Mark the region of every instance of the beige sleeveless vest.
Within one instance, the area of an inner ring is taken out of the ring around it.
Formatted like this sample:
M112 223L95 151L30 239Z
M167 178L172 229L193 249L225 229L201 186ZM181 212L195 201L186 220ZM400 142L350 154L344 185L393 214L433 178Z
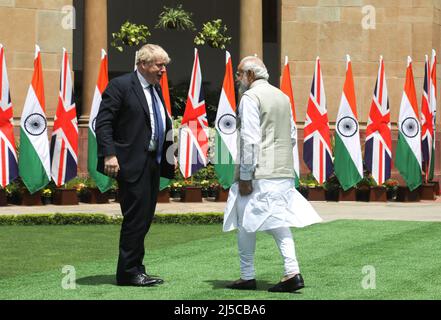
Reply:
M249 90L243 94L251 99L258 105L260 112L260 125L262 137L254 178L255 179L290 178L294 178L293 149L291 141L291 115L289 98L279 89L271 85L265 80L258 80L253 82ZM236 180L239 180L239 166L236 166ZM240 118L237 122L240 131Z

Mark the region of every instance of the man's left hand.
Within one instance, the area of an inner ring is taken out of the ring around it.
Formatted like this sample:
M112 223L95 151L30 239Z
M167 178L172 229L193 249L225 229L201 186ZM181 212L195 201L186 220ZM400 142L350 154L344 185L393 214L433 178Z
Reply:
M252 184L252 180L240 180L239 183L239 192L241 196L246 196L251 194L253 190Z

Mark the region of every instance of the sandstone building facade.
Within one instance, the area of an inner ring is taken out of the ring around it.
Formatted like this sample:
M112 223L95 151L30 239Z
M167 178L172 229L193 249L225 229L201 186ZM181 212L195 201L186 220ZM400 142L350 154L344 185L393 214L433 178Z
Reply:
M376 79L379 56L383 55L386 65L386 73L390 99L391 117L393 124L393 147L396 145L398 113L404 84L407 55L412 56L419 108L421 104L425 54L430 55L432 48L438 51L438 102L436 172L437 178L441 177L441 15L441 0L237 0L225 1L231 8L222 13L220 1L204 1L206 6L219 6L212 11L218 12L220 18L234 20L232 31L234 35L232 49L233 62L236 66L240 57L257 53L271 66L272 78L277 84L285 56L289 56L299 127L300 146L303 138L302 130L316 57L321 57L325 88L328 102L328 115L333 129L341 96L345 74L345 54L351 54L356 88L358 114L362 130L362 142ZM5 47L14 113L15 124L18 125L33 69L34 46L37 42L41 46L44 71L46 110L50 125L57 103L61 51L64 46L71 55L76 83L81 83L81 91L76 95L81 98L77 101L80 129L79 172L87 172L87 129L88 117L97 75L101 48L109 49L109 27L118 15L115 11L115 0L0 0L0 41ZM147 1L126 1L128 8ZM80 45L75 40L77 30L81 30ZM184 2L196 7L199 0L191 0ZM173 5L174 1L154 1L161 4ZM223 77L223 72L211 78L216 80ZM301 160L303 175L308 171ZM214 71L207 68L207 73L220 73ZM76 26L70 20L75 17ZM394 178L399 176L394 170Z

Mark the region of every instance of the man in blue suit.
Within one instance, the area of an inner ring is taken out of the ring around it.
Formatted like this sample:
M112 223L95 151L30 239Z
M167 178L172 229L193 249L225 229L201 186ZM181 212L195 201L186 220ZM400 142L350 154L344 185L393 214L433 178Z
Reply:
M170 60L168 55L159 45L147 44L139 50L137 60L137 70L114 79L110 81L103 95L96 121L96 132L98 147L98 171L109 176L117 179L119 187L120 202L123 219L120 236L119 255L116 278L118 285L141 286L150 286L161 284L164 280L148 275L143 262L145 252L144 245L144 240L153 219L157 200L160 176L171 179L174 175L175 162L172 145L172 123L167 114L159 82Z

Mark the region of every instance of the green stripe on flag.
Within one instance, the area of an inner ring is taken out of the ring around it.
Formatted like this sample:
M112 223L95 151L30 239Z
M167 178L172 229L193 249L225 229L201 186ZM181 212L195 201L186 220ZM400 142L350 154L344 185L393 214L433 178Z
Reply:
M418 161L408 143L406 139L400 131L399 133L396 152L396 158L395 165L406 182L407 186L411 191L419 187L422 183L422 172L421 167Z
M220 185L225 189L230 188L234 181L235 165L232 157L230 153L228 148L221 137L217 131L216 133L215 146L216 150L215 169Z
M295 171L295 178L294 176L295 184L295 188L298 189L299 189L300 183L300 179Z
M161 177L160 179L160 183L159 190L161 191L165 189L169 186L170 182L170 179L165 178Z
M335 147L334 154L335 152L334 168L335 172L342 187L345 191L349 189L361 181L363 177L360 176L359 172L356 167L351 156L346 148L344 143L337 133L335 136Z
M23 129L21 128L20 132L19 163L19 171L23 182L31 194L35 193L45 187L50 181L48 176L39 156L35 150L33 145L30 141Z
M109 176L104 175L97 171L97 161L98 163L97 154L97 145L95 136L89 127L88 134L88 168L89 174L95 181L99 190L103 193L107 191L111 188L112 184L112 180Z

